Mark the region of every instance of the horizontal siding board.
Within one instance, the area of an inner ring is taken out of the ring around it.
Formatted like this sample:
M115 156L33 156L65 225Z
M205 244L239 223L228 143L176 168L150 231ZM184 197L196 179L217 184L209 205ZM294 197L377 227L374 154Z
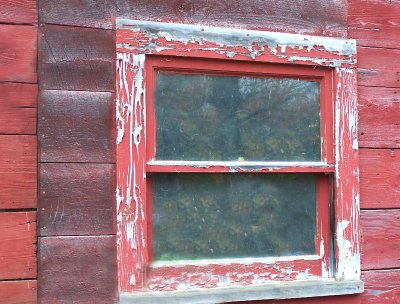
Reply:
M400 209L391 209L387 210L361 210L361 230L362 234L361 245L361 265L363 270L395 268L400 268L400 215Z
M362 147L385 148L400 148L400 88L368 87L359 87L359 146Z
M0 23L16 23L20 24L23 23L28 23L32 24L37 22L37 17L36 0L0 0Z
M7 280L33 278L36 278L36 212L0 212L0 280Z
M311 0L306 2L299 0L282 1L278 0L268 1L249 0L245 6L241 0L203 0L175 1L155 0L151 1L143 0L130 1L94 0L86 0L82 1L74 0L39 0L39 18L41 23L47 23L111 29L114 16L148 20L203 24L221 26L230 26L289 32L299 32L303 33L345 37L347 33L347 10L346 1L342 0L334 1L325 1Z
M37 108L0 108L0 134L15 134L32 135L36 134L36 124Z
M361 278L365 283L365 291L362 296L363 304L395 304L399 303L400 297L400 269L395 269L391 270L367 271L362 272Z
M89 91L114 91L114 63L115 51L114 32L109 30L50 25L43 25L38 29L40 30L39 41L39 64L38 71L40 79L40 89L86 90Z
M396 149L360 149L359 153L360 159L360 194L361 208L369 209L390 208L400 208L400 150Z
M21 280L19 281L0 281L0 287L1 303L8 304L37 304L37 280Z
M115 162L114 125L114 107L111 93L105 92L61 91L42 91L39 96L38 130L39 146L39 156L41 162L98 162L111 163Z
M400 86L400 61L396 59L400 57L400 49L371 48L365 47L358 47L358 64L359 80L358 84L362 86L386 87L399 88Z
M36 71L37 45L36 46L37 38L37 31L36 27L27 25L16 25L0 24L0 82L26 82L33 83L37 81Z
M102 303L106 304L117 303L116 253L116 241L114 236L91 236L89 237L43 237L39 238L38 259L39 266L38 281L39 286L38 295L38 302L42 304L71 303Z
M115 170L114 165L104 164L40 164L40 185L39 194L38 221L39 225L38 232L39 236L60 235L87 235L110 234L115 233L114 228L114 209L115 187L114 182Z
M37 184L37 141L36 136L22 136L0 135L0 209L35 208L36 208Z
M37 107L37 97L38 89L37 84L15 83L0 83L0 108L24 108Z
M398 1L357 0L349 0L348 19L349 28L348 31L349 37L357 39L357 44L364 46L371 46L389 48L398 48L400 44L399 26L400 24L400 2Z

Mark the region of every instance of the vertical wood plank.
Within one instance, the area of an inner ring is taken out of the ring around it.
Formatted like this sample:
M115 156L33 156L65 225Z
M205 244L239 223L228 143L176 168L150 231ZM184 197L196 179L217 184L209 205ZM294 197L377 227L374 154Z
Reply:
M116 267L115 236L87 236L85 237L45 237L39 238L38 249L38 287L38 301L42 304L73 303L90 303L109 304L118 302Z

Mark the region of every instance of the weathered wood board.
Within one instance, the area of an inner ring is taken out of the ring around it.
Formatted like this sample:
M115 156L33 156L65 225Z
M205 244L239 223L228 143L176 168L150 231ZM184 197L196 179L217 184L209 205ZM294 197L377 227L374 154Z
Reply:
M9 304L37 304L37 280L20 280L18 281L0 281L0 291L1 299L2 303Z
M361 266L363 270L376 269L400 268L400 209L391 209L389 210L362 210L361 213L361 247Z
M278 0L266 1L251 0L244 3L240 0L185 0L173 1L157 0L149 1L145 0L125 1L104 0L100 1L90 0L81 1L53 0L39 0L39 22L46 23L89 27L112 28L114 17L125 17L145 20L166 21L185 23L199 23L209 25L242 27L244 28L270 30L287 32L345 37L347 33L347 8L346 1L341 0L335 1L324 1L312 0L308 1L294 0L288 0L282 1Z
M36 74L36 68L37 48L36 44L37 38L37 31L36 27L27 25L16 25L0 24L0 82L7 81L35 83L37 79Z
M0 280L8 280L32 278L36 278L36 212L0 212Z
M359 146L362 147L385 148L400 148L400 88L369 87L359 86Z
M28 24L33 24L37 22L37 15L36 0L0 0L0 22L3 23Z
M39 29L39 61L38 72L40 79L40 89L47 89L83 90L92 91L114 91L114 63L115 51L114 34L112 30L93 29L74 27L47 25L42 25Z
M400 2L396 0L379 1L375 0L349 0L348 19L349 33L349 37L357 39L358 45L365 46L369 46L389 48L399 48L400 40L399 30L400 22Z
M369 304L395 304L399 303L400 295L400 269L395 269L391 270L367 271L362 272L362 278L365 283L365 291L362 297L363 301L362 303Z
M64 235L88 235L111 234L115 233L115 221L113 200L115 196L115 170L114 165L104 164L41 164L39 177L40 181L38 209L38 221L40 224L38 231L39 236Z
M114 107L111 93L105 92L63 91L57 91L42 91L39 96L38 123L39 157L41 162L98 162L111 163L115 162L115 142L113 133L114 117Z
M360 149L360 193L361 207L367 209L392 208L400 208L400 150L396 149Z
M38 298L38 302L42 304L67 303L101 303L108 304L117 302L116 252L115 247L115 236L88 236L84 237L43 237L39 238L38 248L38 279L39 283Z
M37 184L37 141L36 136L22 136L0 135L0 209L36 208Z

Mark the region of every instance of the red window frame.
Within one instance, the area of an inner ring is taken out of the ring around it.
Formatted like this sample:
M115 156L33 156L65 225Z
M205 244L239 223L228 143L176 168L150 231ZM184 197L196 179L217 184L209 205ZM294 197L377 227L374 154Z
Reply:
M351 40L240 30L231 30L189 25L181 25L139 21L119 20L117 24L117 88L116 92L117 148L117 245L120 288L121 292L139 291L145 289L156 291L177 290L185 286L204 288L221 286L221 277L229 277L231 286L266 283L276 280L322 279L327 278L338 281L358 281L360 274L358 225L359 211L358 178L357 115L355 53L355 42ZM285 76L305 78L319 81L321 85L321 116L322 158L321 163L294 162L290 163L274 162L260 163L258 174L309 172L321 176L317 181L318 226L316 246L318 257L282 258L259 259L249 265L248 261L227 261L178 265L163 264L151 266L151 175L160 172L192 172L207 173L237 171L237 174L255 170L241 163L216 163L204 169L184 162L160 162L154 160L155 134L155 119L152 104L155 68L190 73L197 71L227 75Z

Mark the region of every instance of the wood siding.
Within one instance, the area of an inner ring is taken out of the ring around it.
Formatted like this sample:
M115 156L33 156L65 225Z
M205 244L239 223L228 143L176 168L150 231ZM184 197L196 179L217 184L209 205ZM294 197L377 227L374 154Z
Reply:
M35 0L0 0L0 7L0 302L9 304L36 303L37 268L36 247L37 167L37 140L36 136L37 96L38 91L36 66L37 62L37 13Z
M400 1L355 0L323 1L309 0L265 1L249 0L245 5L239 0L122 1L108 0L38 0L39 17L38 66L40 93L38 116L38 127L40 174L38 223L39 239L39 303L87 303L93 295L98 303L117 302L116 260L114 243L115 149L113 102L115 72L114 17L123 17L149 20L212 25L354 38L358 40L359 63L360 183L361 188L362 264L366 290L363 295L284 301L261 301L252 303L277 304L335 303L396 304L400 296L398 253L400 249L399 236L400 183L399 166L399 116L400 68L399 27ZM0 204L13 204L19 208L35 208L35 201L29 191L35 191L35 170L31 166L34 159L28 147L34 147L34 130L28 121L34 120L35 102L35 86L14 84L0 91L0 107L11 115L0 114L0 134L21 134L33 142L15 154L15 161L28 167L12 166L10 156L2 162L10 164L4 172L5 179L0 178L0 187L7 189L5 194L0 193ZM21 60L15 68L26 75L16 74L13 69L2 81L35 82L34 73L29 51ZM19 10L9 9L0 14L0 22L23 24L36 22L29 1L12 1L19 4L27 2L19 17L26 16L26 21L10 17ZM31 43L26 34L28 25L20 25L19 39ZM0 32L7 38L10 25L2 29L0 23ZM19 41L13 46L6 45L5 49L20 49ZM12 62L6 57L3 63L12 70ZM10 199L17 189L22 198ZM3 120L10 124L10 129L4 130ZM20 170L21 180L11 170ZM17 286L29 294L26 285ZM12 102L16 95L25 97ZM98 286L92 279L98 275ZM93 264L94 269L88 269L88 263ZM9 154L0 150L0 156ZM0 1L0 8L7 1Z

